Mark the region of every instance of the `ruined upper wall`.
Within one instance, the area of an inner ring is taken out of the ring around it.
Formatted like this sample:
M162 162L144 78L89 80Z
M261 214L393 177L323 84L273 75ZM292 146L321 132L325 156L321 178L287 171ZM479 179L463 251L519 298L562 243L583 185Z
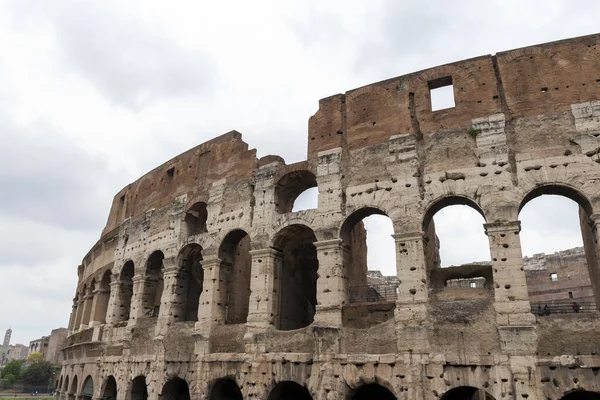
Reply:
M510 150L524 157L532 157L527 153L534 152L544 155L556 148L570 148L569 138L575 128L571 116L562 114L571 112L571 104L600 99L600 77L597 72L600 61L599 34L528 47L462 61L413 73L366 86L320 100L319 111L309 120L308 160L315 160L318 152L344 146L350 150L386 142L391 136L406 134L423 135L424 160L430 168L435 164L444 164L445 159L471 159L475 162L476 142L465 140L466 132L473 124L473 120L503 113L510 124L507 134ZM430 89L443 83L446 78L450 78L454 89L455 107L432 112ZM561 135L554 132L550 135L541 129L540 115L552 115L556 127L563 128ZM434 151L430 146L432 136L437 136L437 144L444 152ZM450 156L443 153L449 148L453 151ZM457 139L456 130L464 137Z

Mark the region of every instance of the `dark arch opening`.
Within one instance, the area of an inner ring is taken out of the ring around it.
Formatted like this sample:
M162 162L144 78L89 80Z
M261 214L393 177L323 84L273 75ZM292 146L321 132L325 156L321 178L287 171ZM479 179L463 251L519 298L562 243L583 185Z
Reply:
M147 400L148 396L146 381L145 376L136 376L131 383L130 389L126 400Z
M496 400L490 394L481 389L475 387L467 386L463 386L454 388L445 393L440 400Z
M119 286L118 301L117 316L117 321L128 321L130 317L131 301L133 294L133 287L134 265L133 261L129 260L124 265L119 275Z
M163 266L164 254L160 251L155 251L150 256L147 262L146 269L146 280L144 284L143 306L145 311L145 315L149 317L158 317L160 310L161 300L164 282L163 281Z
M232 379L228 378L223 378L216 381L212 388L210 392L209 400L242 400L243 396L239 387L236 382Z
M117 394L117 388L116 379L111 374L105 381L104 385L104 389L102 393L103 400L116 400Z
M202 202L197 202L190 207L186 213L184 220L186 226L187 232L187 236L190 236L198 234L207 232L206 221L207 223L207 207L206 203Z
M534 189L526 195L520 205L521 235L523 254L528 257L540 253L546 254L542 262L545 269L526 269L529 297L533 308L538 314L547 313L543 311L548 305L548 313L563 312L596 311L600 302L600 269L597 256L598 245L590 215L592 208L586 197L572 187L557 185L544 185ZM568 256L569 262L559 260Z
M84 400L91 400L93 396L94 387L93 380L91 376L87 376L84 382L81 395Z
M106 323L107 317L109 298L110 300L110 285L112 272L108 269L103 275L101 280L99 284L99 290L96 295L97 296L96 305L96 310L94 310L95 316L94 320L100 323Z
M383 400L396 400L396 397L390 390L383 386L378 384L367 384L350 393L347 400L370 400L374 399Z
M577 390L566 394L560 399L563 400L600 400L600 393L598 392L589 391L581 390Z
M225 324L231 324L246 323L249 307L250 287L251 273L251 243L249 235L243 230L237 229L228 233L224 239L219 249L219 257L221 260L221 271L225 287L221 294L223 297L222 304L225 304Z
M202 265L202 247L197 244L189 244L182 249L179 254L179 260L180 272L177 277L178 281L175 290L174 296L175 298L174 303L180 305L173 315L175 321L197 321L198 317L199 299L203 289L204 273Z
M276 250L280 251L281 263L279 263L281 270L275 272L279 279L279 317L278 330L291 330L305 327L313 323L317 301L316 297L318 262L315 244L317 238L311 228L303 225L296 224L286 227L275 236L273 245Z
M63 389L63 376L61 375L58 382L57 383L55 390L58 391L62 391Z
M287 213L291 212L295 201L301 193L309 189L317 186L316 176L312 172L305 170L300 170L298 171L290 172L279 179L275 185L275 206L278 213Z
M310 393L307 388L295 382L291 381L285 381L277 384L271 391L268 397L268 400L312 400L312 397Z
M74 375L69 389L68 392L68 397L67 395L68 400L72 400L75 399L78 394L78 380L77 375Z
M162 389L161 395L158 397L162 400L190 400L189 388L188 383L184 380L180 378L174 378L167 381L164 385Z
M69 378L68 374L65 378L63 385L61 389L63 392L68 393L69 389Z

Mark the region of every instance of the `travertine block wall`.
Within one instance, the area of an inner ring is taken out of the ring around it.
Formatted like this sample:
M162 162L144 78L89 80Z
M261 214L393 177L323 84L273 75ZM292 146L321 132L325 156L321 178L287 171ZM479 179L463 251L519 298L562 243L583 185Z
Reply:
M78 268L79 277L64 364L58 384L62 396L81 396L92 378L94 398L116 391L118 398L150 398L219 398L225 392L232 398L276 399L289 390L318 399L371 398L380 391L402 399L432 399L485 393L497 399L557 399L573 389L600 390L596 372L600 365L597 314L558 317L540 322L532 315L520 245L519 209L529 200L544 193L565 195L580 203L587 260L598 260L599 168L595 137L600 128L595 108L600 98L600 36L593 35L475 58L383 81L321 100L317 113L309 119L307 161L288 165L277 155L257 159L237 131L227 133L175 157L121 190L115 197L103 235ZM432 217L439 209L452 204L467 204L483 214L492 260L492 285L481 297L458 300L432 295L432 273L439 264ZM363 280L360 220L371 214L387 214L394 226L398 288L391 318L373 318L392 312L388 307L357 310L349 301L348 290ZM175 318L186 288L183 282L190 245L198 246L202 281L196 320ZM90 325L96 286L108 270L112 278L105 322L99 317ZM456 107L432 112L429 89L451 82ZM291 212L295 196L315 185L320 190L317 209ZM597 262L588 262L595 298L599 300ZM346 314L369 318L369 324L347 324ZM573 336L592 338L583 345L570 343Z

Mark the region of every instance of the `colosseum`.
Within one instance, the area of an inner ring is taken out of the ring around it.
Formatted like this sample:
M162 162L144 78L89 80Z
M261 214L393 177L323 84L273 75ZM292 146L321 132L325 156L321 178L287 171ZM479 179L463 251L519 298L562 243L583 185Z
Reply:
M370 399L441 400L466 399L571 400L600 398L600 278L600 38L598 34L482 56L389 79L320 100L317 112L308 121L307 160L289 165L277 154L258 158L235 130L221 135L162 164L116 193L103 233L77 269L78 279L62 368L56 383L59 399L278 399L361 400ZM564 196L578 203L585 258L586 301L594 305L580 312L538 313L528 289L528 275L521 249L519 212L531 199L548 194ZM433 215L446 206L467 205L482 215L492 261L441 269ZM394 227L396 276L376 286L367 277L364 218L374 214L388 216ZM303 191L318 187L318 207L293 212L294 201ZM431 92L449 86L455 103L439 110L433 107Z

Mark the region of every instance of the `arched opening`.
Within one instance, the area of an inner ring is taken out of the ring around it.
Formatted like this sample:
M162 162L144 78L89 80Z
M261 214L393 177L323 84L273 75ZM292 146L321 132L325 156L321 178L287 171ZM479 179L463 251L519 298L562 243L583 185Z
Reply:
M293 204L291 212L295 212L314 209L318 208L318 200L319 192L318 187L313 187L308 189L307 189L298 195Z
M67 394L67 399L69 400L73 400L77 397L78 389L78 382L77 375L74 375L70 387Z
M348 396L348 400L369 400L373 399L384 400L396 400L396 397L390 390L383 386L378 384L368 384L361 387L354 391Z
M275 185L275 206L278 213L288 213L292 211L295 205L296 200L301 194L309 189L317 187L317 181L315 176L312 172L305 170L300 170L298 171L290 172L279 179ZM298 205L298 208L303 209L308 205L314 204L314 200L310 200L310 194L307 194ZM314 199L314 190L311 195ZM318 199L318 189L316 193Z
M146 280L144 284L143 307L144 307L146 316L153 317L157 317L159 314L164 282L163 281L163 266L164 254L160 251L155 251L150 256L147 262L146 269Z
M138 376L134 378L131 384L127 400L147 400L148 396L147 387L146 383L145 376Z
M55 390L60 392L61 391L63 390L63 376L61 375L59 379L55 388Z
M180 378L174 378L167 381L163 387L161 393L160 399L165 400L190 400L189 388L187 382Z
M600 394L599 392L595 392L582 390L577 390L568 393L564 395L561 399L562 400L600 400Z
M285 381L277 384L271 391L268 397L268 400L312 400L312 397L310 393L307 388L295 382L291 381Z
M173 315L175 320L198 321L198 315L199 299L203 289L204 273L202 265L202 247L197 244L191 244L186 246L180 251L179 256L180 273L178 277L178 283L174 294L176 298L175 303L181 304L181 309Z
M394 301L397 287L395 244L392 236L394 232L392 221L385 213L376 208L368 207L354 212L343 223L340 234L346 249L344 260L344 266L350 290L350 303L380 300L383 301L387 300ZM369 286L372 290L364 291Z
M242 400L243 398L240 388L234 380L229 378L223 378L216 381L212 388L210 392L209 400Z
M475 387L467 386L463 386L454 388L445 393L440 400L496 400L490 394L481 389Z
M207 207L206 203L202 202L197 202L190 207L186 213L184 220L185 223L187 236L190 236L198 234L207 232L206 221L207 223Z
M250 238L246 232L238 229L231 232L224 239L219 249L219 257L221 260L221 272L225 286L225 292L223 293L225 308L225 324L232 324L245 323L247 319L249 305L251 270L251 254L250 256L251 243Z
M84 400L91 400L93 396L94 385L91 376L87 376L84 382L81 395L83 399Z
M65 378L65 379L62 386L61 385L61 389L64 393L68 393L69 389L69 378L68 374Z
M524 266L530 303L534 311L541 315L596 311L600 295L600 287L597 282L600 277L597 255L597 245L590 217L591 207L586 198L574 189L554 185L536 188L526 196L521 203L519 217L521 224L521 246L524 257Z
M108 310L108 305L110 297L110 293L111 271L107 270L103 275L96 293L96 308L94 311L95 316L93 320L101 324L106 323L107 312Z
M119 275L118 307L115 311L117 313L117 321L128 321L130 316L131 306L131 301L133 294L133 287L134 265L133 261L129 260L124 265Z
M117 396L117 386L115 377L111 375L105 380L104 387L104 388L102 392L102 396L103 400L116 400Z
M281 253L280 263L280 269L275 271L276 279L279 278L279 317L278 329L283 330L299 329L309 325L313 322L317 301L316 297L318 262L315 244L316 237L313 231L306 226L297 224L286 227L275 236L273 247Z
M423 246L430 287L434 295L440 300L470 300L493 297L494 287L489 244L489 240L485 232L485 217L478 205L469 199L455 196L442 199L434 204L427 210L423 223L424 240Z
M81 324L85 326L89 326L92 314L92 310L94 293L96 289L96 282L93 278L86 291L84 291L84 313L83 318Z

